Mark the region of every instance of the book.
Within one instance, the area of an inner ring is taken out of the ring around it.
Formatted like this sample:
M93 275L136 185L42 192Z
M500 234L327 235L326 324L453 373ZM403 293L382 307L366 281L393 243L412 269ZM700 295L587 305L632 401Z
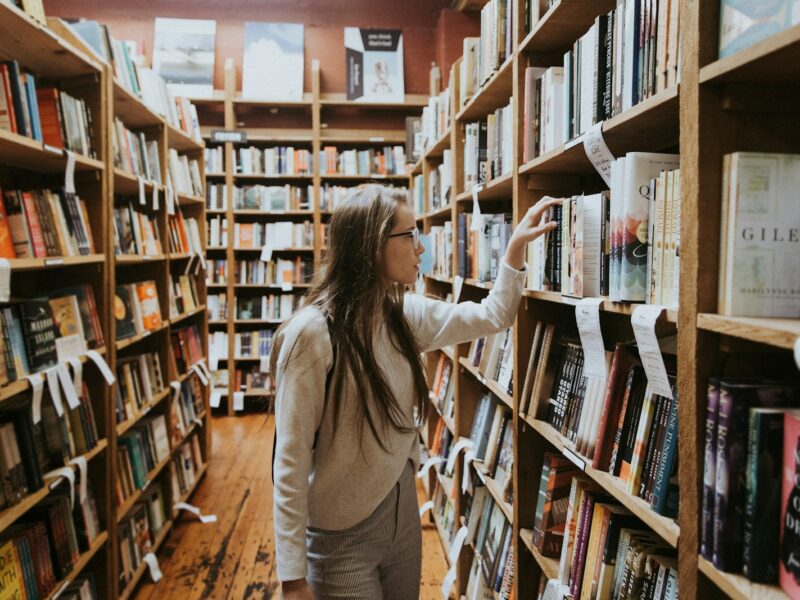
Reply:
M403 102L405 98L404 86L403 47L403 36L401 30L387 29L370 29L347 27L344 30L346 89L347 100L366 102Z
M732 55L769 37L778 34L783 30L800 22L800 13L794 0L781 0L766 3L755 0L720 0L719 58L724 58Z
M174 94L191 97L211 97L213 90L216 24L215 20L181 19L156 17L152 63L154 72L165 80L168 87Z
M800 472L800 413L795 410L786 412L784 418L783 437L781 490L779 583L781 588L792 598L800 598L800 538L800 532L797 527L798 519L798 504L800 504L800 488L797 483Z

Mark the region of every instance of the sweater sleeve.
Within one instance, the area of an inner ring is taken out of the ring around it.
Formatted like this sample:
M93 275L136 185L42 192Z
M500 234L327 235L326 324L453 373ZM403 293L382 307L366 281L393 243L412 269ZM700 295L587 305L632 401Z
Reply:
M415 333L420 349L424 352L486 336L506 329L512 325L516 317L526 274L526 270L518 271L502 261L500 265L498 276L490 293L479 303L471 302L451 303L433 299L417 294L406 294L404 301L404 312Z
M308 509L309 475L311 471L314 439L323 415L326 376L333 360L330 338L324 317L316 311L308 310L297 316L285 331L276 366L276 384L275 413L277 434L274 467L274 519L278 580L285 581L305 578L307 574L306 533Z

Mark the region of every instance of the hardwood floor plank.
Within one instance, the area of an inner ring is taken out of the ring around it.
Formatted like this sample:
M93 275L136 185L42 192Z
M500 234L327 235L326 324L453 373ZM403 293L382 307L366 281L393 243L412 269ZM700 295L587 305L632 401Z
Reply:
M273 508L271 472L271 454L274 420L262 414L214 418L212 432L214 452L205 477L189 502L199 507L203 514L216 514L218 522L204 525L192 515L184 513L178 519L159 556L163 578L156 585L146 576L135 594L135 600L267 600L280 597L279 586L275 573ZM435 529L423 526L423 573L420 598L424 600L437 600L441 597L440 586L447 569L442 549ZM420 502L425 502L424 493L419 485Z

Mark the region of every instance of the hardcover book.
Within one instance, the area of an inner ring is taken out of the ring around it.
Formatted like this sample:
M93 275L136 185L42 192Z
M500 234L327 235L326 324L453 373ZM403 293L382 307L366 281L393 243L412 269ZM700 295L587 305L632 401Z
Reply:
M403 37L401 30L385 29L367 29L347 27L344 32L346 67L346 96L348 100L367 102L403 102L405 98L404 90Z
M781 507L779 582L782 589L794 600L800 599L800 410L786 412L784 420Z
M37 372L52 366L56 364L57 357L56 348L56 331L47 297L28 299L21 304L22 322L22 328L28 355L28 361L31 371Z

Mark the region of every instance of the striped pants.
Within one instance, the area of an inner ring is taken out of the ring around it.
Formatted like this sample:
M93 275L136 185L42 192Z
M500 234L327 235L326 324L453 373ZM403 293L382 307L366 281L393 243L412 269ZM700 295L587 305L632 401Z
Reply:
M317 600L418 600L420 591L421 567L421 529L416 492L413 464L409 461L395 486L369 517L349 529L336 531L307 528L308 581Z

